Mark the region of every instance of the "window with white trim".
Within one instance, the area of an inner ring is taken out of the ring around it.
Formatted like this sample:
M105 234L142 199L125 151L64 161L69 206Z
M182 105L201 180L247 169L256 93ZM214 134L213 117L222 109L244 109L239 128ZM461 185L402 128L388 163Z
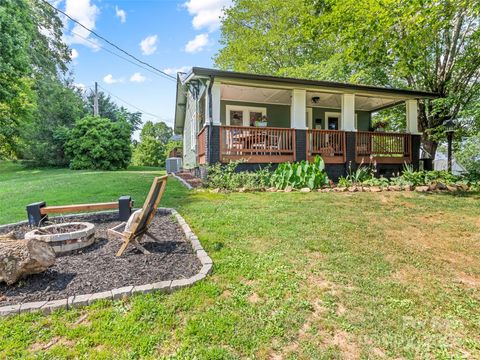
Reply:
M263 107L239 106L237 105L226 105L226 115L225 117L227 126L249 126L256 121L260 121L263 116L267 116L267 108Z

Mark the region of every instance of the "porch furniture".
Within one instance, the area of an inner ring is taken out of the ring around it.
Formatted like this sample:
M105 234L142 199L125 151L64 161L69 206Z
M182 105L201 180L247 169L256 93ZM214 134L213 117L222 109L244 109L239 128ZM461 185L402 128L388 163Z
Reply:
M277 163L289 161L294 161L295 147L295 129L264 127L221 126L220 133L220 157L222 162L233 161L243 159L248 162L257 163Z
M145 254L149 254L150 253L139 243L145 234L154 240L159 241L149 230L149 226L153 219L161 199L166 187L168 175L162 177L155 177L149 192L141 209L134 212L129 219L128 222L124 222L107 231L109 239L114 238L122 240L123 243L115 256L121 256L130 243L133 245Z

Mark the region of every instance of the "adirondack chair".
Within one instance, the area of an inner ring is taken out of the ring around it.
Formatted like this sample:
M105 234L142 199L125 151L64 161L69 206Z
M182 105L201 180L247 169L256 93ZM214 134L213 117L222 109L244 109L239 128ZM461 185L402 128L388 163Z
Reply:
M149 230L149 226L153 219L161 199L166 187L168 175L161 177L155 177L149 192L146 198L142 208L136 211L132 214L127 222L123 222L107 231L109 239L118 239L123 241L123 243L115 256L121 256L130 243L145 254L151 253L141 245L140 242L144 235L146 235L154 240L159 241Z

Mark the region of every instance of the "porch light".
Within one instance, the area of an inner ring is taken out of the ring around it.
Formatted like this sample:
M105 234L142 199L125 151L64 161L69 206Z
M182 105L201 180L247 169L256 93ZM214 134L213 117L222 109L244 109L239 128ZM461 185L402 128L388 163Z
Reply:
M444 124L446 131L445 129L447 136L447 145L448 143L447 152L447 162L448 172L452 172L452 149L453 135L455 131L455 122L450 119L451 120L447 120Z

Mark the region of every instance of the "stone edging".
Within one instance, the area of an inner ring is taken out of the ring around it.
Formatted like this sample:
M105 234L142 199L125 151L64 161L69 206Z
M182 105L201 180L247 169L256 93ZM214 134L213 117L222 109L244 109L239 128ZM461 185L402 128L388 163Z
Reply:
M169 175L170 175L182 183L187 189L192 190L193 188L187 181L182 178L178 176L174 173L170 173Z
M211 259L203 248L198 238L193 232L181 215L174 208L158 208L159 213L174 215L185 234L202 265L202 267L197 274L189 278L162 281L143 285L131 286L127 286L97 293L78 295L71 296L65 299L46 301L39 301L0 307L0 316L5 316L27 312L40 311L46 314L52 313L54 310L62 308L67 309L89 305L98 300L112 299L115 300L130 296L134 294L143 293L143 294L155 291L159 291L165 293L170 293L181 288L188 287L203 279L212 271L213 263ZM10 223L8 226L14 225Z

